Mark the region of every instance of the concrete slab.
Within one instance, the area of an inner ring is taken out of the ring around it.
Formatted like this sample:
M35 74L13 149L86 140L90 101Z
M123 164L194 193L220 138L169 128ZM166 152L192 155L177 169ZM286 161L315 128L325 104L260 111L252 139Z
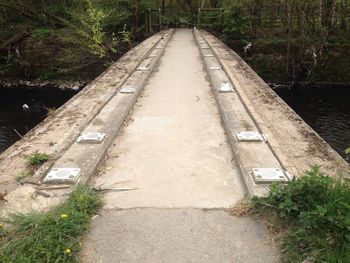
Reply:
M104 206L99 216L94 219L91 231L83 244L82 263L109 262L233 262L237 263L278 262L277 249L268 242L266 230L264 226L248 218L237 218L229 215L224 209L232 206L245 195L240 175L233 161L233 156L220 120L219 111L208 80L201 64L199 51L196 47L191 30L177 30L168 46L160 64L159 70L149 80L128 121L112 144L100 174L94 180L94 185L100 187L128 187L138 189L133 191L111 192L104 194Z
M224 69L214 71L210 70L211 65L221 63L216 57L208 58L204 57L205 53L200 49L202 53L204 64L207 69L209 78L214 89L213 89L221 115L224 124L227 132L234 156L235 161L239 168L247 189L250 196L266 196L268 192L268 184L271 181L258 182L261 184L256 184L251 172L253 168L261 168L274 167L283 170L279 162L279 161L266 143L240 143L236 135L239 132L246 130L254 130L258 132L259 128L249 112L247 110L239 97L234 91L234 85ZM200 47L201 46L198 39L200 33L195 31L195 35Z
M238 171L232 162L233 157L222 126L217 106L201 64L199 51L195 44L191 30L178 30L173 36L160 63L159 70L149 81L142 96L138 101L130 121L113 143L108 155L100 176L96 178L96 185L109 185L121 182L127 182L117 186L127 186L138 187L136 191L106 193L104 197L106 208L157 207L193 207L208 208L229 207L233 205L244 196Z
M103 144L88 145L77 142L73 143L70 147L55 163L51 170L44 179L44 182L49 183L75 183L77 180L68 180L65 178L52 180L50 173L56 169L69 167L80 168L81 172L78 180L83 183L87 182L89 180L90 176L94 174L100 163L103 159L113 140L124 122L152 71L155 67L157 62L160 58L162 52L158 52L158 57L154 58L147 57L142 62L121 87L120 91L133 84L134 93L116 93L106 105L101 110L95 117L91 123L86 127L83 133L87 134L91 131L103 133L107 136ZM161 45L165 46L167 42L165 42ZM148 69L144 73L144 68Z
M126 210L104 210L93 222L91 232L83 246L82 261L86 263L102 263L121 262L136 263L143 262L162 263L167 262L171 263L186 262L209 262L216 263L221 262L244 263L278 263L278 253L276 249L267 239L267 230L263 225L245 217L236 218L223 211L215 210L181 209L128 209Z

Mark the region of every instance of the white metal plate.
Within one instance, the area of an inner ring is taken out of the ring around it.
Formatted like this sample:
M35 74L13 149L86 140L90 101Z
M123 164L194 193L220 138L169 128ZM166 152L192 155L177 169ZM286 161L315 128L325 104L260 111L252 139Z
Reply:
M222 68L219 66L212 66L211 65L210 70L219 70Z
M79 168L53 168L46 176L43 181L44 182L51 183L75 183L79 177L80 175L81 169Z
M138 67L137 70L140 71L147 71L150 69L146 66L144 66L142 65Z
M264 141L264 136L259 133L260 132L252 131L245 131L241 132L237 132L236 134L238 141L250 141L248 142L255 141Z
M120 91L120 93L126 93L130 94L131 92L131 94L135 93L135 88L134 88L130 86L123 86Z
M102 143L106 135L107 134L101 133L83 133L78 137L77 142L80 143Z
M224 84L223 82L219 88L219 92L233 92L233 89L230 83L228 82L224 82Z
M284 171L278 168L253 168L252 173L254 179L256 183L263 183L282 182L287 182L289 181L287 176L285 175Z
M201 48L204 49L209 49L209 46L207 45L202 45Z
M205 54L204 57L214 57L214 55L212 54Z

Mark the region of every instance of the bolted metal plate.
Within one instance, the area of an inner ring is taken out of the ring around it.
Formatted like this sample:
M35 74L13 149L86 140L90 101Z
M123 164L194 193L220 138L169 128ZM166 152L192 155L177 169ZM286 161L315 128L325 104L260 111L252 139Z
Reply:
M229 82L225 82L221 84L218 90L220 91L218 92L233 92L233 89L230 83Z
M254 180L257 184L259 183L263 183L282 182L288 182L289 180L284 171L278 168L253 168L252 173Z
M144 66L142 65L138 67L137 70L140 71L147 71L150 69L146 66Z
M83 133L82 135L77 138L77 142L80 143L102 143L106 135L105 133Z
M222 68L219 66L212 66L211 65L210 70L219 70Z
M236 134L238 141L246 141L250 142L257 141L265 141L265 139L263 135L258 132L254 131L245 131L241 132L237 132Z
M124 93L131 94L135 93L135 88L134 88L130 86L123 86L120 91L120 93Z
M76 182L80 175L81 169L79 168L53 168L46 176L43 181L43 182L50 183L72 183L72 184Z

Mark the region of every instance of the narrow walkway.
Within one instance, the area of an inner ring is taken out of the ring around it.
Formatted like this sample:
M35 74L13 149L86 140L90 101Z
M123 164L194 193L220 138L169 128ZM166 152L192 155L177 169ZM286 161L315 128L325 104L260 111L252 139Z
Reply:
M93 222L92 230L85 243L82 262L252 262L276 262L276 251L268 244L265 227L247 218L234 218L223 210L234 205L245 196L239 179L239 174L233 162L233 157L226 139L215 100L212 94L191 30L178 30L171 40L159 65L159 71L153 75L136 105L129 121L116 139L99 176L93 183L98 186L134 187L138 190L107 193L104 197L104 206L100 215Z

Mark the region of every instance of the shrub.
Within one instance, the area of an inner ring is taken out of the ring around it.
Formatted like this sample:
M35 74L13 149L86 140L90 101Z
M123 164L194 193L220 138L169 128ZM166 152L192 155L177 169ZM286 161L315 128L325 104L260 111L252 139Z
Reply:
M302 177L292 181L289 185L277 184L272 184L268 198L253 198L255 208L261 212L268 208L277 212L279 216L283 221L288 230L282 246L285 254L284 262L301 262L304 260L312 258L317 262L350 262L350 186L348 181L344 181L332 178L321 172L319 167L315 166Z
M48 161L50 157L50 156L44 153L41 153L37 151L34 152L28 156L27 157L28 163L32 166L39 166Z
M31 36L36 39L43 39L48 37L54 34L55 31L53 29L47 28L37 28L32 32Z
M99 196L95 191L85 186L79 186L70 196L68 200L47 212L33 212L29 214L17 214L13 215L8 219L6 228L0 224L0 254L1 262L6 263L10 263L34 262L38 263L51 262L78 262L77 257L80 248L82 235L88 229L91 216L95 214L100 205Z
M250 27L250 23L249 19L245 14L243 8L235 5L236 6L231 7L228 12L225 13L223 31L223 35L224 39L228 40L234 38L238 38L242 36Z

